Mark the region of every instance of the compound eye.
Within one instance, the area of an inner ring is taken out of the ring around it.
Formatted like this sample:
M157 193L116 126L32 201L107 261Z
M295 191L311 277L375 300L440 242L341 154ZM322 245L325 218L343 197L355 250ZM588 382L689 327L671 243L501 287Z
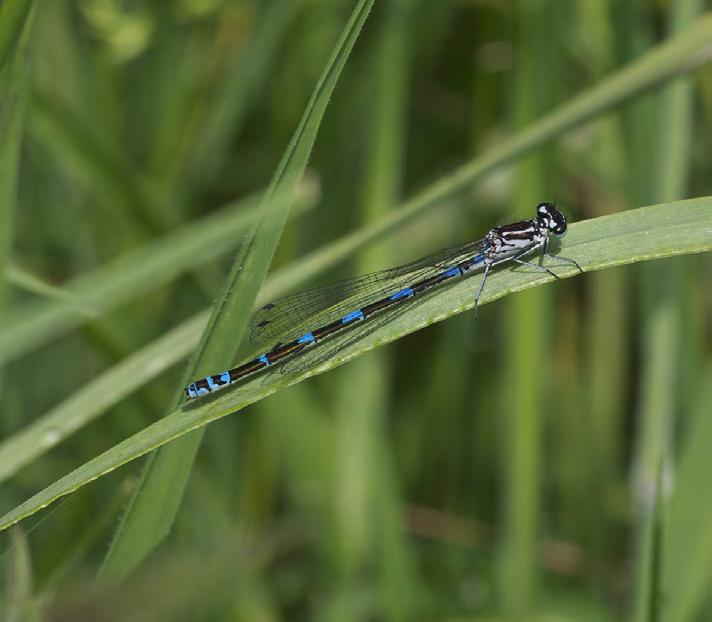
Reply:
M565 223L559 223L554 225L553 232L556 235L563 235L566 231L567 227Z

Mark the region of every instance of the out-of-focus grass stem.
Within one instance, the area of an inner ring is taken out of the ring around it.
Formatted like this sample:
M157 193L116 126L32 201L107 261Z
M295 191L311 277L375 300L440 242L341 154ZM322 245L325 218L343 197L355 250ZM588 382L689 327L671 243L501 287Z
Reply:
M683 332L695 334L698 328L682 320L682 297L689 290L685 285L691 278L692 262L688 261L658 262L642 267L644 294L641 307L642 321L641 393L639 402L637 443L632 476L634 506L641 522L638 544L640 551L638 555L635 618L641 622L651 619L658 604L654 598L666 560L663 554L661 567L650 562L654 555L649 549L652 545L645 537L656 517L656 510L663 502L657 495L668 496L673 488L675 459L673 449L675 431L681 420L680 369L684 359L681 344L691 340L682 338ZM692 86L688 77L680 77L668 84L661 93L658 111L656 160L653 178L658 181L653 189L655 201L668 201L684 198L687 192L692 124ZM683 30L696 18L702 8L700 0L681 0L670 5L669 28L672 35Z
M355 364L348 375L341 376L340 407L336 421L338 450L336 454L337 483L336 488L340 584L337 588L337 601L348 603L347 595L353 592L365 570L376 560L375 588L377 617L387 620L410 620L416 614L419 592L415 589L413 560L402 524L400 491L388 439L388 422L391 376L386 352L375 352ZM374 70L366 88L372 93L369 115L369 141L366 152L367 161L360 215L364 227L380 218L397 204L400 196L410 58L410 16L418 0L389 0L373 54ZM375 271L393 262L382 246L363 251L357 264L359 273ZM340 608L345 615L358 619L357 610Z
M503 610L515 616L530 613L536 600L538 579L537 550L542 522L541 487L545 414L550 410L546 406L548 397L547 315L546 309L550 306L549 291L539 290L514 297L509 303L505 312L504 349L500 411L505 415L501 430L503 438L504 486L503 526L499 591ZM547 26L558 2L545 3L537 8L523 0L517 3L515 22L518 42L515 57L513 112L515 126L523 127L537 117L551 104L550 97L557 70ZM514 195L517 214L528 217L535 205L546 198L547 185L546 178L551 166L543 153L524 159L517 167L517 183Z

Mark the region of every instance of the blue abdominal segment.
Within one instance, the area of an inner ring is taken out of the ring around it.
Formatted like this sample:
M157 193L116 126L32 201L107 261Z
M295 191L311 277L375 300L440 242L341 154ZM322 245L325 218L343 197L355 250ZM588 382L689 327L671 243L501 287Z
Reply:
M354 321L358 320L363 319L363 312L359 309L354 311L341 318L342 324L347 324Z
M315 340L314 335L310 332L305 334L298 338L298 340L297 340L299 344L304 344L313 343Z
M409 296L413 295L413 289L409 287L397 292L391 296L390 295L390 300L394 301L409 297Z

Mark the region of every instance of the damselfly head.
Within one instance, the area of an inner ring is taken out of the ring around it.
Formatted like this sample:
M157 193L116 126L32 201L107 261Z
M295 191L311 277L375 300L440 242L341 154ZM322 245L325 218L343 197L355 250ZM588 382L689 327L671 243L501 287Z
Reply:
M539 204L537 208L537 218L542 225L556 236L563 236L567 229L566 217L551 203L545 202Z

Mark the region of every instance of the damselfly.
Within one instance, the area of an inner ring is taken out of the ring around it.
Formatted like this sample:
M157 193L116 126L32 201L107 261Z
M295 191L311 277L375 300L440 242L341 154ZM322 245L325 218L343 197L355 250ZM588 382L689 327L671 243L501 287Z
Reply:
M252 326L252 342L272 345L260 355L230 370L195 381L185 388L186 398L193 399L249 377L277 364L283 372L294 371L314 364L314 360L301 354L319 345L319 360L323 360L393 318L410 300L475 272L483 271L483 276L475 297L475 310L492 267L507 263L525 265L558 277L550 268L541 265L542 258L556 259L548 253L550 235L560 237L567 231L566 217L552 203L540 203L532 219L492 228L484 238L428 256L409 264L287 296L264 306L254 316ZM584 271L575 260L558 256L559 261ZM540 252L540 264L533 263L524 259L536 251Z

